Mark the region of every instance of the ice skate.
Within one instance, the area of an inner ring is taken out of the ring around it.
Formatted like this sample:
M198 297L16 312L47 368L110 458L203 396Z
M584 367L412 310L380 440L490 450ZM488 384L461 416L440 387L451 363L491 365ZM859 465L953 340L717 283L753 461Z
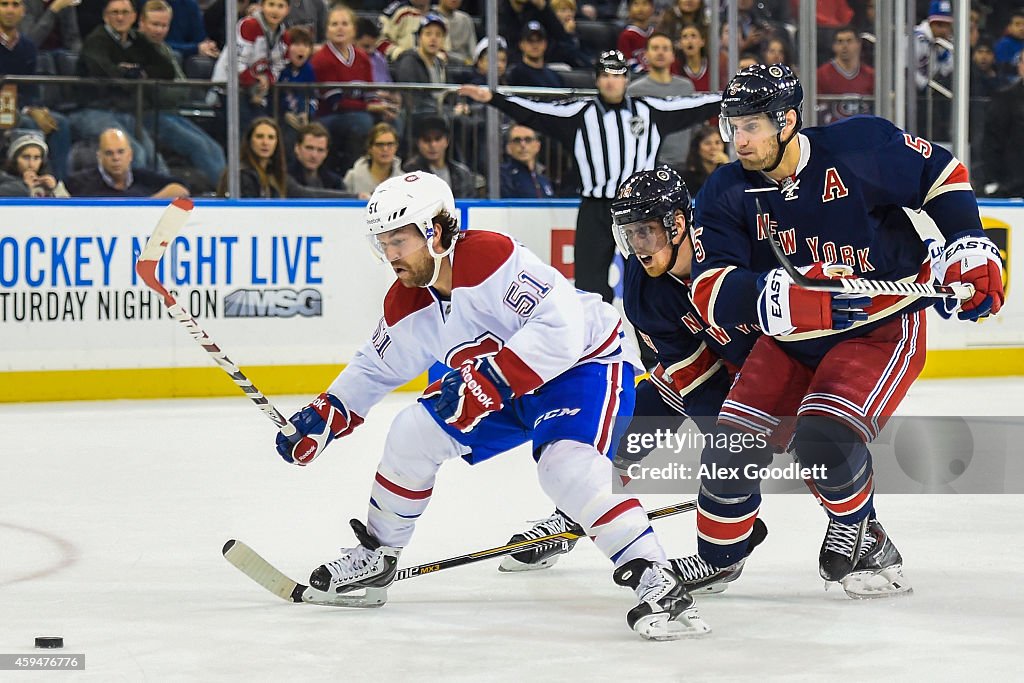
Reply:
M754 523L748 542L746 557L727 567L717 568L702 559L698 553L681 558L675 558L670 560L672 567L681 578L686 589L692 594L716 594L725 591L729 584L740 577L746 559L751 553L765 538L767 534L767 527L759 517Z
M654 640L673 640L704 635L710 632L710 628L700 617L692 599L678 575L669 567L656 564L647 559L637 558L616 569L613 575L616 584L633 588L639 601L627 614L627 624L645 639Z
M573 548L578 539L558 540L503 557L498 569L503 572L531 571L551 567L557 562L559 555L567 553ZM515 534L509 540L510 544L579 529L578 525L557 509L548 519L539 521L527 531Z
M344 549L341 557L321 565L310 574L310 587L331 595L345 594L362 589L364 593L339 602L348 606L362 606L371 607L383 605L387 599L387 588L395 579L398 557L402 549L381 545L367 530L364 524L354 519L349 522L360 544L352 548Z
M866 532L869 520L866 518L855 524L846 524L830 519L819 555L819 574L827 582L840 582L851 572L861 555L865 543L871 543L866 537Z
M902 574L902 557L878 520L869 520L864 537L860 557L852 571L843 578L841 582L845 592L852 598L861 599L892 597L911 594L913 590Z

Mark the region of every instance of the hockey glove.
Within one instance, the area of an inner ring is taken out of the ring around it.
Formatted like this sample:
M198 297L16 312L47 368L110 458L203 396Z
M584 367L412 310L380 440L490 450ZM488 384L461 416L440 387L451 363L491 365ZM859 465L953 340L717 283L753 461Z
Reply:
M486 357L465 362L458 368L449 372L429 386L421 400L432 400L435 413L448 424L464 433L470 432L487 415L502 409L506 400L512 399L512 392L506 380L490 358Z
M762 275L759 279L761 290L757 301L759 322L764 333L770 336L783 336L798 332L817 330L844 330L850 328L855 322L867 320L866 308L871 304L871 297L863 295L816 291L799 288L783 268L777 268ZM799 269L801 273L812 279L833 279L837 277L852 277L852 268L844 265L821 263L816 263Z
M289 421L295 426L297 433L290 438L279 432L276 438L276 447L279 454L289 463L304 466L317 457L332 440L345 436L363 422L363 418L347 410L339 398L329 393L322 393L307 406L292 416Z
M970 231L957 235L944 247L929 243L934 278L943 284L971 284L975 291L973 297L962 301L952 298L940 300L935 306L941 316L948 319L954 312L958 312L958 319L976 321L999 312L1005 298L1002 280L1002 261L998 248L986 237L978 231Z

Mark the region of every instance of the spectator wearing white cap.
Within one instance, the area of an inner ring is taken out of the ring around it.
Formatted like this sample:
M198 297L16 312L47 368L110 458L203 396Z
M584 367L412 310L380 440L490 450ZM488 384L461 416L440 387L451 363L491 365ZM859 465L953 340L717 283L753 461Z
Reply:
M478 42L473 51L473 57L474 73L468 82L478 85L487 85L487 75L489 67L490 51L488 38L484 37ZM506 84L506 72L508 60L508 47L504 38L498 35L496 55L498 84Z
M66 197L70 196L63 183L55 178L49 171L47 167L48 146L41 135L27 134L15 138L9 146L4 171L0 171L0 196L43 197Z
M433 6L432 11L447 20L448 34L445 44L445 50L450 64L471 64L470 57L477 40L475 27L469 14L460 10L463 0L439 0L438 4Z

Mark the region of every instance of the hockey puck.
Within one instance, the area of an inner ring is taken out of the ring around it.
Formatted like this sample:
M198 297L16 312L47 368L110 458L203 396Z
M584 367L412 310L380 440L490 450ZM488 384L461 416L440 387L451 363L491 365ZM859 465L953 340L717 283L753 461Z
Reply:
M35 647L46 649L63 648L64 644L62 637L35 637Z

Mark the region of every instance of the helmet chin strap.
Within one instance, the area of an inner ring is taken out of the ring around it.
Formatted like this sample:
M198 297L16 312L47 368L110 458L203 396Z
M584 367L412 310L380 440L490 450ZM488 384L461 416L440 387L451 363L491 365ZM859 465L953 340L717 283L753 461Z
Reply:
M423 288L428 288L434 286L439 276L442 262L447 257L453 252L456 243L458 239L458 235L456 235L447 249L440 254L436 254L429 244L428 248L434 261L434 267L432 276L430 280L427 284L422 285Z
M784 143L782 140L782 131L780 130L776 137L778 149L774 162L768 167L761 169L761 173L769 173L777 169L783 159L786 147L791 143L796 136L796 130Z

